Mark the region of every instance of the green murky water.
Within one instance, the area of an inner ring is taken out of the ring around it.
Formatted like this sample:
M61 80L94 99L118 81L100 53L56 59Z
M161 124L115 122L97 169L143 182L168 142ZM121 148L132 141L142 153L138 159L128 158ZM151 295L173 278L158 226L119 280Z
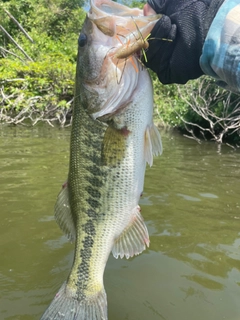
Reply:
M129 260L116 260L110 256L105 273L105 285L108 296L109 308L109 320L240 320L240 154L224 146L219 154L215 145L211 143L198 144L194 141L173 134L163 134L164 154L155 160L153 168L147 170L144 193L141 201L142 213L150 230L151 247L139 256ZM44 127L29 129L0 127L0 320L34 320L39 318L70 271L73 254L73 247L62 234L53 218L53 207L61 185L66 179L68 167L69 131Z

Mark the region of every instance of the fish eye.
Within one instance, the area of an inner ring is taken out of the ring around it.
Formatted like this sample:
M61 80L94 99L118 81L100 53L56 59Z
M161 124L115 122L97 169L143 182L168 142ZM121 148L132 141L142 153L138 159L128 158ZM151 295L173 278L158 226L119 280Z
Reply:
M81 33L78 40L78 43L80 47L84 47L85 46L87 42L87 38L86 34L82 33Z

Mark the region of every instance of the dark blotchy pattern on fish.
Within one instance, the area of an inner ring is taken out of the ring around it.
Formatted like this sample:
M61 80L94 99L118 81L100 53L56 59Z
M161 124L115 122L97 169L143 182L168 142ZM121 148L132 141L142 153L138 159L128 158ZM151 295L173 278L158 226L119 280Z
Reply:
M100 207L101 203L100 205L99 201L95 200L94 199L90 197L90 198L87 199L88 204L94 209L98 209L96 208Z
M92 186L88 186L86 190L88 191L89 195L90 195L94 198L99 198L101 197L101 193L95 188L92 188Z
M86 298L85 292L91 284L90 266L93 248L95 244L96 232L96 224L99 223L99 219L103 220L105 215L101 215L101 196L102 198L101 188L104 184L107 168L102 165L102 153L101 155L103 135L106 129L106 125L96 122L86 113L86 109L80 107L79 101L75 101L73 130L72 134L69 179L69 186L71 201L74 205L71 209L76 221L81 227L77 234L77 246L72 273L69 278L68 284L72 287L74 284L76 299L81 300ZM81 141L75 137L82 137Z
M94 176L90 177L86 176L84 178L92 185L93 185L97 188L101 188L103 184L103 181L98 178Z
M88 235L95 236L96 234L96 233L92 220L88 220L87 223L82 226L82 230Z
M88 166L84 168L91 173L96 179L96 176L100 176L101 179L101 172L100 168L96 165L90 165L92 166ZM94 159L94 157L90 158L87 158L88 160L93 161Z

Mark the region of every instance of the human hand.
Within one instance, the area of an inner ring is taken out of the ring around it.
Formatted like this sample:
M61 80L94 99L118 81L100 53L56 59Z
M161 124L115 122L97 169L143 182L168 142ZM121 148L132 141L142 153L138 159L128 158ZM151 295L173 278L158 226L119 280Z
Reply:
M144 14L147 15L151 14L162 13L163 15L152 30L149 42L149 48L146 54L148 60L143 63L157 74L160 81L165 84L174 83L184 84L190 79L197 78L203 74L199 64L199 59L201 55L202 48L207 31L212 19L209 19L209 23L204 22L211 0L162 0L148 0L148 2L144 7Z

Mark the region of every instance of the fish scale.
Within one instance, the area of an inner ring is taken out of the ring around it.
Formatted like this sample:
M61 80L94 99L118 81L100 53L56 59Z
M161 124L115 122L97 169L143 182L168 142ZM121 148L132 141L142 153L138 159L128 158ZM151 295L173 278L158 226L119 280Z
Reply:
M152 83L147 70L141 65L136 56L131 54L131 58L117 61L114 52L124 45L117 38L117 27L125 31L126 38L130 41L129 33L137 31L132 29L138 24L145 38L158 19L139 16L141 10L131 9L108 0L91 1L91 9L84 23L80 36L77 64L70 150L70 156L68 180L59 194L55 207L55 217L60 227L75 244L74 259L70 274L43 315L41 320L107 320L107 299L103 283L103 274L111 250L115 258L128 258L141 253L149 244L148 232L140 211L138 203L143 190L146 163L152 164L154 155L160 154L162 150L160 135L152 120L153 110L153 98ZM108 6L114 9L112 15L103 10Z

